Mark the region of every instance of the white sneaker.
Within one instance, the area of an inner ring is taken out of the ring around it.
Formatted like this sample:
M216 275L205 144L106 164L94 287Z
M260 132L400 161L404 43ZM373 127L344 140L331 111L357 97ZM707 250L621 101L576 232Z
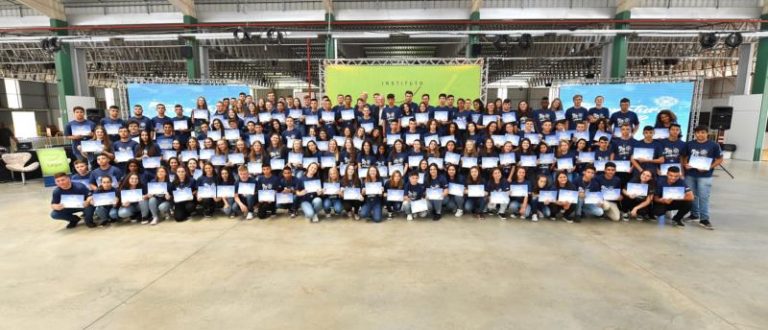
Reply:
M319 219L317 215L314 215L312 219L311 218L311 222L319 222Z
M354 214L354 219L356 220L360 220L360 218L358 214Z
M158 221L158 218L156 217L154 217L149 224L152 225L157 225Z
M509 218L512 219L518 219L518 216L516 214L512 213L510 215L509 213Z
M534 222L538 222L539 218L538 220L538 216L537 214L533 214L531 220Z
M409 221L412 221L414 219L413 216L414 215L408 214L406 218L408 222Z
M325 218L330 218L331 216L330 212L329 214L328 212L326 215L325 213Z
M456 217L461 217L464 213L462 209L458 209L455 214Z
M246 220L252 220L253 218L253 214L252 212L248 212L247 217L246 215Z
M149 221L145 220L144 220L140 222L142 223L140 224L145 225L149 223Z

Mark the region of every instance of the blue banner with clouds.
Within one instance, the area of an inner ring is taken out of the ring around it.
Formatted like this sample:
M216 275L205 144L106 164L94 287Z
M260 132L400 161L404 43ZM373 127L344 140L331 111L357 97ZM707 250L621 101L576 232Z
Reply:
M132 109L134 105L139 104L144 108L144 116L152 118L156 116L156 105L161 103L165 105L167 114L172 116L174 104L181 104L185 110L185 114L189 116L196 103L198 97L202 96L206 98L208 104L209 110L214 111L216 102L226 97L238 97L240 92L251 93L250 88L246 85L209 85L201 84L197 85L191 84L141 84L136 83L127 85L127 90L130 110L132 115Z

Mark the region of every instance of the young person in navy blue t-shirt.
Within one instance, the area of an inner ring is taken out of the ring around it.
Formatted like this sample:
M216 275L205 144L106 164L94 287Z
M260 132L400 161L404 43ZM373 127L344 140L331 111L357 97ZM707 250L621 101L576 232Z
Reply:
M581 95L578 94L573 96L573 107L567 109L565 115L568 122L568 127L571 131L576 128L576 123L587 120L588 113L587 109L581 106L583 98Z
M614 131L615 131L617 127L620 127L625 124L629 124L631 129L631 135L633 136L639 127L639 120L637 114L629 109L630 105L630 100L627 98L622 98L620 101L620 111L613 113L610 117L610 122L612 126Z
M682 167L682 158L685 154L686 143L680 140L681 134L681 130L680 125L674 123L669 127L670 137L659 141L664 159L664 164L677 164ZM683 173L681 167L681 173Z
M72 141L72 147L73 153L77 159L85 159L81 152L77 152L78 148L82 140L88 140L92 139L94 135L93 131L96 125L92 121L85 119L85 109L80 106L75 106L73 109L74 119L67 124L65 128L64 135Z
M51 218L55 220L61 220L68 221L67 230L76 227L81 218L74 213L82 212L86 225L91 228L96 227L96 225L93 221L93 216L95 208L91 205L91 193L89 189L82 185L77 184L73 184L68 175L62 172L54 174L56 187L53 192L51 202ZM83 208L67 208L63 205L61 200L63 195L79 195L83 197Z
M695 139L687 142L683 159L683 163L686 170L686 174L685 181L693 192L695 197L691 211L691 219L700 219L699 223L703 227L709 229L713 229L710 219L709 208L709 201L711 190L713 169L720 165L723 160L722 153L719 145L713 141L709 140L709 129L705 126L698 126L694 129ZM712 160L711 164L708 169L695 169L690 166L691 157L704 157Z
M681 178L680 168L673 166L669 168L666 177L659 178L654 196L653 211L661 224L667 211L678 210L673 219L677 227L684 227L682 219L691 209L694 196L691 190ZM663 191L664 187L680 187L684 188L685 194L683 200L673 200L664 198Z

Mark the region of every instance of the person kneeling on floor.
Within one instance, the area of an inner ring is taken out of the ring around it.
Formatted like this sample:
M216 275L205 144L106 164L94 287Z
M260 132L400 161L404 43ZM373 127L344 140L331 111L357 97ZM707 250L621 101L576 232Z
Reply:
M51 218L55 220L61 220L68 221L67 230L76 227L81 218L74 213L82 212L86 225L92 228L97 226L93 221L93 217L95 209L91 204L91 192L86 186L79 184L73 184L69 176L62 172L54 174L55 183L57 187L53 191L51 203Z

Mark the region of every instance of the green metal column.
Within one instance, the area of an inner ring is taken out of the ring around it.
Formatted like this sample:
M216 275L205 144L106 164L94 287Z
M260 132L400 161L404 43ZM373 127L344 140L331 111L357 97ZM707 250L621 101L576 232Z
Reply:
M758 124L758 128L756 136L756 142L753 157L753 161L759 161L761 157L764 140L764 135L766 131L766 121L768 121L768 84L765 83L768 76L768 37L763 37L758 41L757 56L751 90L751 94L762 94L762 99ZM768 31L768 23L761 23L761 31ZM761 15L761 20L768 20L768 13Z
M186 65L187 75L189 79L199 79L201 75L199 47L199 43L195 38L191 38L186 40L185 44L192 47L193 57L186 59ZM184 15L183 20L184 24L197 24L198 20L194 17L186 15ZM196 32L197 29L188 29L189 32Z
M335 43L333 38L330 32L330 26L327 35L325 39L325 59L335 59ZM329 26L335 19L334 13L326 13L325 16L326 22Z
M468 38L468 43L466 49L466 58L475 58L478 56L472 52L473 46L479 44L480 40L480 36L476 34L471 34ZM480 11L473 11L470 16L470 21L474 21L479 22L480 20ZM479 31L481 26L474 24L469 27L470 31Z
M628 49L628 41L626 35L618 35L614 37L612 44L612 52L610 74L610 78L622 78L626 77ZM616 20L626 20L630 19L630 10L619 12L615 17ZM616 23L616 29L629 29L629 23Z
M65 124L69 121L68 119L65 96L70 95L70 96L75 95L75 83L72 65L72 59L71 45L64 43L60 43L61 47L60 51L54 53L55 68L56 72L59 109L63 124ZM67 22L55 19L50 19L50 26L57 28L66 27L68 26ZM68 34L68 31L64 30L54 31L54 33L59 36L64 36Z

